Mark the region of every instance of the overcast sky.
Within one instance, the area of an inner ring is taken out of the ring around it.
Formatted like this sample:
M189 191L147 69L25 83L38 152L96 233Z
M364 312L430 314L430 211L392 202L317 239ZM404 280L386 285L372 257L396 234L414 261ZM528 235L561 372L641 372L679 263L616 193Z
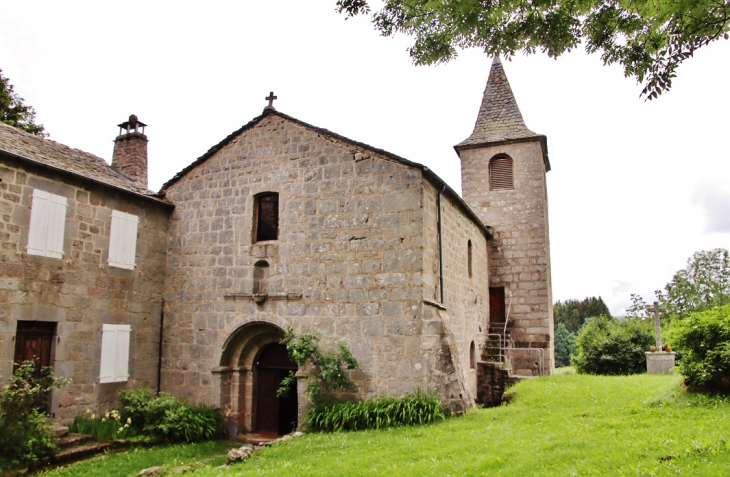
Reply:
M409 37L381 38L365 18L347 20L335 12L335 0L283 0L191 2L0 1L0 68L44 124L52 139L110 160L118 125L134 113L148 125L150 188L154 190L236 129L260 114L271 90L279 97L274 106L287 115L429 166L460 192L460 163L452 147L471 134L492 60L476 50L466 51L449 64L435 67L413 67L407 53ZM601 295L615 315L630 305L630 293L641 293L649 302L655 289L662 288L695 251L730 247L730 87L730 41L719 41L699 51L680 68L671 92L645 103L634 80L624 78L619 66L604 67L598 56L576 51L555 61L541 54L504 61L505 69L528 128L547 137L552 168L548 180L553 289L555 301Z

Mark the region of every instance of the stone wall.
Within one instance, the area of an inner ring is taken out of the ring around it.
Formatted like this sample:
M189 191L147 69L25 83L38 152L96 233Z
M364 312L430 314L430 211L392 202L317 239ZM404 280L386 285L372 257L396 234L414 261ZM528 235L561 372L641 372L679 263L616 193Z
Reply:
M546 372L550 372L554 367L552 336L554 337L551 287L547 195L542 148L539 140L533 140L461 150L463 196L468 205L477 213L484 223L494 228L494 239L489 245L490 273L490 286L505 286L507 307L511 296L512 303L509 318L514 324L511 330L516 347L544 348ZM490 159L499 154L506 154L514 160L514 190L491 190L489 186L488 166ZM514 353L512 368L514 373L522 375L538 374L537 353Z
M438 242L438 187L428 181L424 190L424 299L428 302L424 308L423 349L425 356L433 356L431 386L454 406L469 406L474 403L476 392L476 383L471 371L476 364L471 362L470 345L474 342L476 356L480 353L489 314L488 282L487 238L484 232L465 212L452 193L445 191L441 196L441 208L443 240L444 303L440 304L441 294L440 290ZM468 242L472 244L472 272L469 276ZM442 306L427 304L436 302Z
M157 380L159 325L169 207L65 175L61 175L10 159L3 159L0 169L0 239L1 245L0 282L0 379L3 383L12 372L17 321L45 321L57 323L52 355L56 375L74 378L72 383L55 394L52 405L54 413L63 419L70 419L87 408L100 412L118 405L116 390L143 383L154 388ZM68 201L62 260L26 254L32 190L38 189L66 197ZM129 370L131 379L126 383L99 384L102 323L130 324L132 328ZM125 270L107 266L111 213L113 209L139 216L136 270Z

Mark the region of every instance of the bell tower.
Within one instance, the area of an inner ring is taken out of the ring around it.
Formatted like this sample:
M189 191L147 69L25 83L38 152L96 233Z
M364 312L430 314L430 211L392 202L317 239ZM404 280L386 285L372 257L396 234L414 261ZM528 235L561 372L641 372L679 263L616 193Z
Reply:
M554 369L554 334L551 279L546 173L550 170L546 137L533 132L526 127L499 58L495 56L474 129L471 136L454 147L461 158L462 194L465 201L487 226L492 227L494 238L489 244L490 327L506 327L517 349L512 352L511 366L513 374L522 375L551 374Z

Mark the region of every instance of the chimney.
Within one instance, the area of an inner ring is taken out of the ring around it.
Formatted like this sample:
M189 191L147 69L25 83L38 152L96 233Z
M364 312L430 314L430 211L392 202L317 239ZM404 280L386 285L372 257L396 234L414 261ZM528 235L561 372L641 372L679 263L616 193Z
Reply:
M112 168L123 174L132 180L136 182L139 187L147 189L147 137L144 133L144 129L146 125L138 120L137 116L133 114L130 116L128 121L118 125L120 128L119 136L115 139L115 143L112 161Z

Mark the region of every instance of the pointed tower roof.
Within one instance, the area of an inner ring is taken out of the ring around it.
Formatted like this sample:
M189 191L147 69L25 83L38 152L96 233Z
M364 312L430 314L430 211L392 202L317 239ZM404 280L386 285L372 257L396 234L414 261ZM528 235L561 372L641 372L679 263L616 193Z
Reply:
M527 128L513 94L499 57L495 57L493 61L477 120L471 136L456 146L457 150L461 147L535 137L540 136Z

